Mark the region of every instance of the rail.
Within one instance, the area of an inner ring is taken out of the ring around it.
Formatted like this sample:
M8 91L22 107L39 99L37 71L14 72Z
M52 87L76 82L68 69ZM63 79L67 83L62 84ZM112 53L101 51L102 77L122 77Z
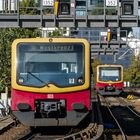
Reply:
M120 129L122 140L127 140L126 137L126 136L119 122L116 118L111 109L110 108L110 102L108 102L108 100L102 96L99 97L102 98L104 100L108 110L110 114L116 123L119 129Z
M104 102L108 109L110 113L113 117L115 121L119 124L120 127L123 132L124 136L122 134L122 139L139 139L140 137L139 126L140 115L134 110L132 105L131 103L127 101L127 99L120 97L104 97L104 99L101 95L102 100L102 104ZM109 117L108 115L107 117Z

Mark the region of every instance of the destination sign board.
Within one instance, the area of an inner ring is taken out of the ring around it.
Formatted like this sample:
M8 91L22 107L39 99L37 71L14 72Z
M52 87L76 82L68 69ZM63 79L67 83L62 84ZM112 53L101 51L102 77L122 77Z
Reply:
M45 51L74 51L74 46L72 45L59 46L53 45L55 46L52 45L50 46L44 47Z

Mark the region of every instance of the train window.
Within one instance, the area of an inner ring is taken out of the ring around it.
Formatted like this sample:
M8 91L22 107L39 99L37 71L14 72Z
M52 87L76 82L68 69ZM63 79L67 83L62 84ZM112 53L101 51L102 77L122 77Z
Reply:
M113 81L113 82L121 80L121 68L119 67L115 67L117 68L113 67L115 68L111 67L103 67L102 69L102 66L99 70L99 80L102 81Z
M52 83L59 86L63 87L67 86L83 84L83 82L78 82L79 77L82 77L82 81L84 81L84 49L83 44L75 43L76 44L72 43L71 44L67 43L63 44L64 43L53 43L49 44L41 43L32 44L28 43L29 44L23 44L18 47L18 57L17 78L17 83L24 85L35 86L43 86L47 83Z

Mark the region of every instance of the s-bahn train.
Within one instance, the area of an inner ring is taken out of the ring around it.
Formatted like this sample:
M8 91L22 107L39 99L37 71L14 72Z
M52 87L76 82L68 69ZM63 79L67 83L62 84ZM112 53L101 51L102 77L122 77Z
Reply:
M118 95L122 93L123 91L123 66L121 65L98 65L96 71L96 81L95 88L96 92L102 95Z
M13 42L12 47L12 97L12 110L13 114L19 121L25 125L32 127L37 126L75 126L77 125L90 114L91 110L90 95L91 97L90 84L90 47L89 43L85 39L67 38L33 38L29 39L17 39Z

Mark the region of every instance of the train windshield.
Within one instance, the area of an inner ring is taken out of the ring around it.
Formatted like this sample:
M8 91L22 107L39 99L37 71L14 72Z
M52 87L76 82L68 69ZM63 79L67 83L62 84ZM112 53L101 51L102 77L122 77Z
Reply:
M99 70L99 80L101 81L105 81L105 82L109 81L116 82L121 80L121 67L100 67Z
M84 44L80 43L19 43L17 49L17 83L21 85L35 87L40 87L47 86L50 84L54 84L55 86L62 87L75 86L84 84L85 77L84 76Z

